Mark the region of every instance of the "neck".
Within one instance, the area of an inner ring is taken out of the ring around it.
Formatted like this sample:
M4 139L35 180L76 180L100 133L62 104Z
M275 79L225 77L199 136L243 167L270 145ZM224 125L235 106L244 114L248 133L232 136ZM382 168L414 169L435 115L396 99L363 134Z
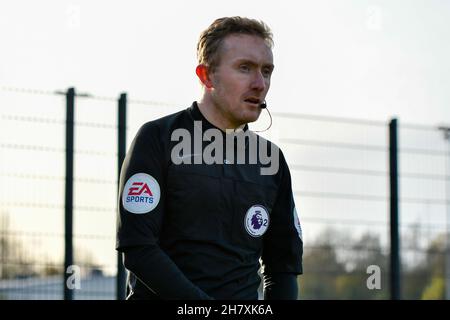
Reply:
M245 126L245 124L238 124L232 123L217 105L205 96L197 103L200 111L205 118L212 124L218 128L225 132L228 129L234 129L232 130L243 129Z

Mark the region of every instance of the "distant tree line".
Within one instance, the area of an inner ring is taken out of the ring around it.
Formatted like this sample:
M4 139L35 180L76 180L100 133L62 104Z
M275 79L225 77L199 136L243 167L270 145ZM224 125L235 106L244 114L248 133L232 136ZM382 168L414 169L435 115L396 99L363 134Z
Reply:
M63 256L63 251L61 254L61 262L50 262L49 258L45 256L35 258L26 245L26 241L11 230L8 213L0 213L0 279L12 279L58 275L63 275L64 271ZM83 268L85 274L91 271L101 269L98 265L90 252L81 248L75 248L74 253L74 260L76 264Z
M366 233L355 239L350 237L350 232L326 229L311 243L306 243L303 258L303 264L304 274L299 277L300 299L389 299L389 252L381 246L379 236L375 234ZM445 290L444 274L445 248L445 235L439 235L424 249L416 249L422 257L411 262L403 261L402 266L402 299L443 299ZM63 261L58 264L45 264L46 258L41 256L39 260L33 259L26 246L22 240L10 233L8 214L0 214L0 280L36 276L63 275ZM77 249L75 253L75 260L78 265L88 269L100 269L88 251ZM366 282L370 276L367 272L367 268L372 265L378 266L381 271L381 289L369 289ZM415 241L413 236L402 239L402 248L414 248Z
M335 229L327 229L316 238L314 242L306 244L303 259L304 274L299 277L300 299L390 299L389 276L389 253L381 246L379 236L367 232L356 239L351 239L348 232L340 232ZM422 258L417 259L413 262L402 261L402 299L444 299L445 286L444 277L445 247L444 235L439 235L421 253ZM366 282L371 275L366 272L369 265L379 266L381 272L381 289L369 289ZM401 242L402 248L410 248L413 243L413 239L405 237Z

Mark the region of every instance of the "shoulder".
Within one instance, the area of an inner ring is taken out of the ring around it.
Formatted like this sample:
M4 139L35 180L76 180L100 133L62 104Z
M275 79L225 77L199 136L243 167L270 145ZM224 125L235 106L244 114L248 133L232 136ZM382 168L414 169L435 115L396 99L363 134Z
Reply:
M181 111L162 117L145 123L140 127L139 132L144 132L142 133L150 132L161 131L160 132L168 130L175 127L181 123L186 118L187 114L187 110L181 110Z
M151 121L144 123L139 129L137 133L137 137L145 137L148 139L154 139L159 140L166 141L170 140L170 134L174 129L182 127L186 125L187 121L189 121L188 116L188 108Z
M143 152L148 155L148 150L153 150L153 153L160 153L165 154L170 147L170 141L171 133L175 128L186 125L188 118L188 109L187 109L150 121L149 121L140 126L132 141L130 148L133 154Z
M251 135L252 135L258 139L258 143L259 147L266 148L268 153L267 153L269 157L272 156L280 159L280 163L286 166L287 166L287 164L285 156L281 148L277 144L270 140L265 138L260 135L255 133L256 132L251 131Z
M266 179L271 179L279 184L281 180L289 175L289 169L284 155L282 151L279 146L275 143L251 131L250 136L252 141L257 141L257 149L254 148L256 147L250 148L253 152L257 154L258 162L261 167L260 171L262 176L267 176Z

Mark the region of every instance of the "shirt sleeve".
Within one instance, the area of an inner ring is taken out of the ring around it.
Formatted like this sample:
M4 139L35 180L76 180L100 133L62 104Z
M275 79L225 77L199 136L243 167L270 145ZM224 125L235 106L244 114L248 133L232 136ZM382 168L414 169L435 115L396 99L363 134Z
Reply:
M124 264L127 269L131 270L136 277L150 290L159 297L166 300L212 300L212 298L186 278L169 257L157 246L143 246L139 247L134 247L126 248L124 252ZM155 268L160 271L155 272Z
M125 264L130 271L151 290L163 299L209 299L208 295L198 288L187 278L170 258L159 246L159 236L164 216L165 208L166 171L169 160L163 146L161 135L158 127L151 122L142 126L132 143L122 166L119 185L117 233L116 249L125 255Z
M263 275L264 287L264 300L296 300L298 297L298 290L297 275L290 273L280 273L268 274L267 272Z
M284 273L303 274L302 263L303 248L302 233L300 223L295 206L290 173L284 156L280 149L280 183L275 203L270 216L271 220L270 226L263 240L262 265L262 274Z
M165 180L165 158L163 149L159 140L159 135L158 128L150 123L146 123L138 132L132 143L123 163L120 176L118 204L117 239L116 248L119 250L131 246L157 244L164 213L164 202L165 194L164 190Z

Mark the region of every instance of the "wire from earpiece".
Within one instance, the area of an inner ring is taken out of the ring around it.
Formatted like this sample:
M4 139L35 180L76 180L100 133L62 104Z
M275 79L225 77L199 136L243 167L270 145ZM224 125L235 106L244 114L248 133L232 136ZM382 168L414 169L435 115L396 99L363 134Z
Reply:
M272 117L270 112L267 107L266 101L265 101L259 106L263 109L267 110L268 113L270 118L270 124L266 129L257 131L253 131L253 132L258 133L267 131L272 125Z

